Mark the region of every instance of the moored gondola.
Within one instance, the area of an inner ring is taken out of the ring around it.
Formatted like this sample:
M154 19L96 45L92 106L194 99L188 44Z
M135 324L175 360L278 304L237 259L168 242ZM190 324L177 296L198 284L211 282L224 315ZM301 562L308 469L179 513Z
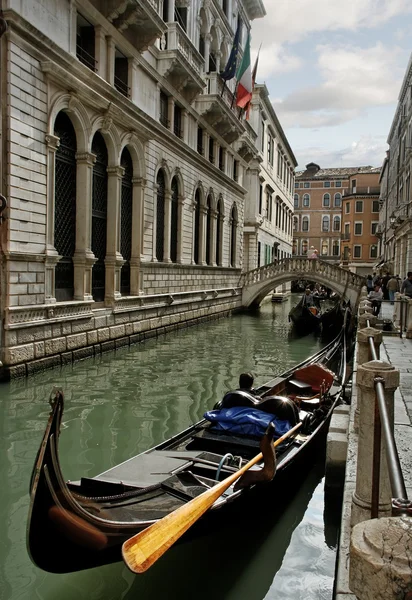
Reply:
M290 310L289 315L289 321L291 321L296 332L301 335L305 335L313 331L315 331L321 326L321 315L320 306L315 297L310 305L307 302L304 294L299 302L299 303Z
M78 482L66 482L60 469L58 443L64 408L63 393L57 389L51 399L52 409L33 469L27 539L29 553L33 562L44 570L56 573L77 571L121 560L121 546L131 537L162 519L223 480L232 476L259 452L261 435L254 431L230 431L218 425L218 415L242 408L273 423L278 436L297 422L300 428L276 447L277 469L271 486L283 485L294 467L307 460L309 454L318 443L324 441L333 408L341 400L346 368L346 339L343 330L336 339L307 360L256 389L253 394L237 390L226 395L205 418L168 440L92 478L83 477ZM267 493L268 486L258 483L258 475L246 488L230 485L200 520L204 523L213 522L214 515L223 514L242 499ZM259 462L257 472L265 467Z

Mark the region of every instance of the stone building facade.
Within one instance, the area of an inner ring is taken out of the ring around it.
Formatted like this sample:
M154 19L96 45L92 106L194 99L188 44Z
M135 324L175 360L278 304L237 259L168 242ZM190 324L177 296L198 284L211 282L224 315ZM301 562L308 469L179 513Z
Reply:
M379 251L381 269L405 277L407 272L412 271L412 225L411 192L412 128L412 55L411 55L399 95L397 107L388 137L389 149L382 166L381 183L381 206L379 222L379 236L380 240Z
M369 167L323 168L314 163L309 163L304 171L296 173L294 197L293 244L292 254L306 256L317 250L320 258L348 268L362 275L369 273L377 261L378 243L376 232L379 219L379 178L380 168Z
M1 213L1 273L0 284L2 377L16 376L111 349L175 327L230 312L240 306L239 276L243 265L243 227L247 179L254 134L233 105L234 80L224 86L219 74L228 58L236 28L240 22L242 49L252 20L266 14L261 0L143 0L136 2L85 0L31 0L25 3L9 0L3 3L7 30L1 38L0 56L2 105L1 192L6 204Z
M266 85L258 84L254 89L251 105L250 124L257 136L256 145L258 151L248 170L248 198L245 208L244 237L244 258L245 270L249 270L292 255L292 231L294 175L297 162L270 101Z

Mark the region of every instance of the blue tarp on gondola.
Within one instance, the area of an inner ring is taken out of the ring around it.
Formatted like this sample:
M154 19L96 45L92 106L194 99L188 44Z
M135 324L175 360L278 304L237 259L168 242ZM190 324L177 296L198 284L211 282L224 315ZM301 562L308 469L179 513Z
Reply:
M259 410L246 407L232 407L209 411L204 414L205 418L213 423L214 428L217 430L238 434L262 437L271 422L275 425L275 429L274 439L279 438L292 428L289 421L279 419L272 414Z

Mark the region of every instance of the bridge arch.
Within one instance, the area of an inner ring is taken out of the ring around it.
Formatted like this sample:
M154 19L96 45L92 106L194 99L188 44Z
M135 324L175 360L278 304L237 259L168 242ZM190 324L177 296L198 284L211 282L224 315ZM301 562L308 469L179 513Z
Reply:
M242 274L241 278L242 294L242 306L246 308L260 304L265 296L269 294L273 289L293 279L304 279L316 282L335 291L354 307L358 304L361 290L365 283L365 278L357 274L322 260L290 257L258 268Z

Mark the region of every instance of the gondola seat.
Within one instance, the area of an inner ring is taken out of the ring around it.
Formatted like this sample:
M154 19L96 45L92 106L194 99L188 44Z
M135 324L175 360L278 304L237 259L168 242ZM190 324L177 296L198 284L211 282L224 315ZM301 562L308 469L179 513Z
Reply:
M289 421L293 427L299 420L298 411L293 401L284 396L267 396L262 399L242 390L236 390L226 393L218 407L219 409L237 407L248 407L260 410L272 414L280 419Z

